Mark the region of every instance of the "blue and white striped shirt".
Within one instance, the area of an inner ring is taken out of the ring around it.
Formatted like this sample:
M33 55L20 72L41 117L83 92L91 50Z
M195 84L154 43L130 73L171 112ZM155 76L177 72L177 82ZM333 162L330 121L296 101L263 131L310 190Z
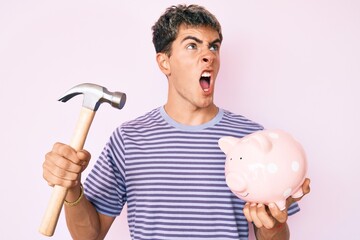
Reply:
M220 109L215 118L205 124L197 126L188 126L177 123L168 116L162 106L136 119L123 124L114 131L94 167L84 183L86 196L95 206L98 212L111 216L118 216L127 201L128 207L128 220L131 237L135 240L178 240L188 239L195 240L212 239L231 240L248 239L248 224L242 212L245 203L231 192L225 183L224 170L225 156L218 146L218 139L224 136L242 137L255 131L262 130L262 126L247 119L242 116ZM298 211L298 205L295 204L288 209L290 215Z

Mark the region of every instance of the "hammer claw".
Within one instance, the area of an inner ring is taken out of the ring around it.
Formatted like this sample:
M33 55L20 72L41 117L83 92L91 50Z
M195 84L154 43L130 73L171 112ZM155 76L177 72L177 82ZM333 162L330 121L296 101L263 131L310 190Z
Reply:
M65 102L66 102L70 99L77 95L81 94L80 92L70 93L66 92L68 93L66 94L59 99L58 100L58 101Z

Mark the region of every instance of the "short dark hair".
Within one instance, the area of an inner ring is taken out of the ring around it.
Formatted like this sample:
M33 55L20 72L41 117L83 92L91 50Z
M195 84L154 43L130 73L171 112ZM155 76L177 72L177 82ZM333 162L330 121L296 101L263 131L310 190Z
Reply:
M179 4L181 5L173 6L167 8L163 15L157 21L152 28L153 34L153 43L157 54L158 53L165 53L170 56L171 54L171 47L172 43L177 37L180 25L184 24L185 26L198 27L210 27L219 33L220 40L222 41L221 25L220 24L214 15L204 8L204 7L196 5L188 5Z

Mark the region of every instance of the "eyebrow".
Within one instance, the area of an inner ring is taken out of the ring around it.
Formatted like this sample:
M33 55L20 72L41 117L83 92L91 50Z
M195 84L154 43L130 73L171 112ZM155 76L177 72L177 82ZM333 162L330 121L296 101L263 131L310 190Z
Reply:
M201 44L203 43L203 41L193 36L188 36L184 38L181 42L183 42L187 40L193 40L198 43ZM218 38L213 41L209 43L209 46L211 46L217 43L221 43L221 40Z

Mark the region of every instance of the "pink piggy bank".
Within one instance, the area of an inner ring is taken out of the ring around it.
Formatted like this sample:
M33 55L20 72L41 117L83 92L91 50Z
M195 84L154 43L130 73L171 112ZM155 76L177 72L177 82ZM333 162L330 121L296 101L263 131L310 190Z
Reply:
M302 147L290 134L280 130L265 130L252 133L242 138L238 138L227 136L219 139L219 145L222 151L226 154L225 173L226 182L231 191L240 198L248 202L268 204L273 202L278 206L280 210L284 210L286 205L286 199L290 196L297 198L303 195L301 187L305 179L307 168L306 156Z

